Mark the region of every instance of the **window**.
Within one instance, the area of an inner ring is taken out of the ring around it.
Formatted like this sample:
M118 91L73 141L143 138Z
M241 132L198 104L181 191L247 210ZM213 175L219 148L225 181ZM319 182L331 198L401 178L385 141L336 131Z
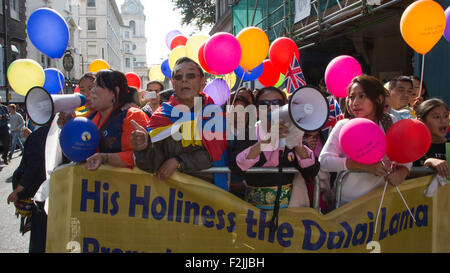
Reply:
M129 44L125 44L125 51L126 53L130 53L130 45Z
M129 27L131 28L133 35L136 35L136 25L135 20L134 22L133 20L129 22Z
M95 7L96 5L95 0L87 0L87 7Z
M87 54L91 56L95 56L97 55L97 51L96 44L94 43L89 43L88 41L87 50Z
M126 58L125 62L126 60L126 68L130 68L131 67L130 58Z
M96 23L95 19L87 19L88 29L89 30L96 30Z
M130 38L130 34L129 31L125 31L124 35L126 39Z
M20 20L19 7L19 0L10 0L10 14L11 18L18 20Z
M136 44L133 44L132 47L133 50L136 50L137 47Z

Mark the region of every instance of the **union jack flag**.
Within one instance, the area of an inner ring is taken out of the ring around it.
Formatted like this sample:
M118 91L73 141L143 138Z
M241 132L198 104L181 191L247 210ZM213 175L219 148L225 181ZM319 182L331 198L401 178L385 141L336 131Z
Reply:
M323 126L322 130L323 136L327 139L333 128L338 121L344 118L344 117L340 109L339 103L337 99L332 96L329 96L328 101L329 99L329 115L327 123Z
M305 77L304 76L300 65L295 55L294 53L294 55L289 68L285 76L285 78L284 82L286 86L286 89L289 94L293 93L294 91L302 86L306 85Z

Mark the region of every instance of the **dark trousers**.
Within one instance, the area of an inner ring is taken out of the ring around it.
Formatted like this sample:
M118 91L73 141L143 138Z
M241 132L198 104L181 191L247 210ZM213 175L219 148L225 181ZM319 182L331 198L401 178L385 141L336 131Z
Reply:
M9 131L8 126L4 126L0 127L0 138L2 142L3 145L2 150L2 156L3 160L6 160L7 158L10 146L10 135Z
M44 202L36 202L36 205L33 207L31 220L32 222L30 238L29 253L45 253L46 245L47 218L46 213L44 209Z

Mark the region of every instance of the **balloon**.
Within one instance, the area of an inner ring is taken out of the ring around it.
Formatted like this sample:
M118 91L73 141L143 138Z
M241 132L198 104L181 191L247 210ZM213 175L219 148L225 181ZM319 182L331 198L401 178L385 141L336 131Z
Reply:
M340 132L339 139L340 144L344 152L348 157L357 162L363 164L374 164L380 161L384 156L386 152L386 138L381 128L377 124L370 120L365 118L353 118L343 126Z
M362 75L362 69L358 61L354 58L346 55L342 55L335 58L329 63L325 71L325 79L326 85L329 91L337 98L343 98L347 97L347 90L349 85L353 79L357 76Z
M445 10L446 22L446 26L443 35L445 39L449 42L450 42L450 6Z
M446 15L441 5L434 1L426 0L422 0L418 1L415 1L406 8L402 15L400 23L400 28L402 36L406 43L417 52L421 54L425 54L433 48L435 44L439 41L443 34L446 26Z
M289 38L285 37L280 37L273 41L269 49L269 58L281 73L286 74L291 63L294 55L299 61L299 51L297 46L295 42Z
M170 54L168 59L169 61L169 66L172 71L174 70L175 64L177 60L183 57L186 57L186 50L185 46L179 46L175 48L174 48Z
M235 85L237 81L237 77L235 73L233 72L231 72L231 73L223 75L216 76L216 78L225 80L225 81L230 89L231 90Z
M225 104L230 95L230 89L225 80L221 79L215 79L210 83L206 86L203 92L208 95L212 98L215 104L221 106Z
M251 81L255 80L260 77L264 70L264 65L262 62L261 64L251 70L248 70L244 71L243 67L239 66L234 71L237 77L239 77L241 80L243 77L243 81ZM245 75L244 73L245 71Z
M198 55L199 63L201 66L207 73L215 75L219 75L220 74L216 72L211 69L206 62L205 58L204 57L204 48L206 44L206 42L204 42L201 46L199 50Z
M199 59L199 50L203 43L209 39L209 37L210 36L198 34L200 35L195 35L189 38L186 43L186 49L187 57L188 57L196 62L200 64Z
M62 72L54 68L49 68L44 70L45 76L45 82L43 88L47 90L50 94L57 94L63 90L63 87L65 83L65 78Z
M264 70L260 77L258 79L261 84L265 86L274 86L278 81L280 76L280 72L278 70L274 65L271 60L264 60L263 62Z
M246 70L251 70L261 64L266 58L269 51L269 40L267 36L264 31L256 27L248 27L243 29L242 29L236 37L239 42L242 49L242 57L240 63L241 67Z
M386 134L387 152L389 159L398 163L407 163L416 161L426 154L431 144L431 135L427 126L420 121L415 119L404 119L397 122L391 126Z
M274 87L278 87L277 88L281 86L284 82L285 78L285 75L281 73L280 72L280 76L278 81L274 86Z
M161 65L161 70L162 72L165 76L166 77L170 79L172 75L171 76L172 72L169 66L169 61L167 58Z
M63 152L66 157L75 162L82 162L95 153L97 149L99 141L99 135L98 130L94 123L87 118L83 117L75 117L66 123L62 129L60 135L60 145Z
M177 35L179 36L174 37L171 43L170 49L173 50L175 47L180 46L185 46L187 41L187 39L186 37L182 35Z
M230 33L220 32L213 35L206 43L204 50L204 58L210 69L220 74L227 74L235 70L238 66L240 62L242 54L242 50L238 40Z
M162 66L160 65L152 67L149 71L149 80L156 80L162 82L165 80L165 76L162 71Z
M105 69L110 69L110 68L109 64L105 61L101 59L95 59L89 66L88 71L91 72L95 73Z
M59 13L52 9L48 8L41 8L34 11L30 16L27 23L27 30L28 36L33 45L40 51L51 58L61 58L64 54L68 45L69 39L69 31L68 26L64 18Z
M179 30L173 30L171 31L166 34L165 41L168 48L170 49L172 41L174 38L175 37L179 35L183 35L182 34Z
M45 82L45 74L43 69L40 64L33 60L29 59L20 59L11 63L8 69L7 74L7 78L10 85L12 89L20 95L25 96L32 87L38 86L42 87Z
M133 87L134 87L138 90L139 90L141 85L141 81L139 77L136 73L132 72L129 72L125 74L128 84L128 86Z

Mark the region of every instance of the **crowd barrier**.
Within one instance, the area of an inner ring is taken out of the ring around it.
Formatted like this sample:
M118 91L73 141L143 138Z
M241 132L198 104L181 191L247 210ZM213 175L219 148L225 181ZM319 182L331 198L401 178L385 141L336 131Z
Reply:
M72 252L95 253L126 252L179 252L183 253L244 252L296 253L301 252L450 252L450 194L449 185L439 186L438 192L431 198L425 196L424 191L433 179L433 175L409 179L399 186L415 218L415 223L394 188L388 186L380 213L380 219L375 231L375 220L383 189L377 189L324 215L315 208L288 208L280 210L278 230L272 232L269 227L272 212L261 210L228 192L206 181L178 172L163 182L154 175L137 169L114 168L106 165L94 172L87 171L82 163L59 167L51 174L47 238L47 252ZM277 167L271 170L251 169L250 172L278 172ZM227 168L215 168L207 171L228 172ZM293 172L297 170L287 168L282 171Z

